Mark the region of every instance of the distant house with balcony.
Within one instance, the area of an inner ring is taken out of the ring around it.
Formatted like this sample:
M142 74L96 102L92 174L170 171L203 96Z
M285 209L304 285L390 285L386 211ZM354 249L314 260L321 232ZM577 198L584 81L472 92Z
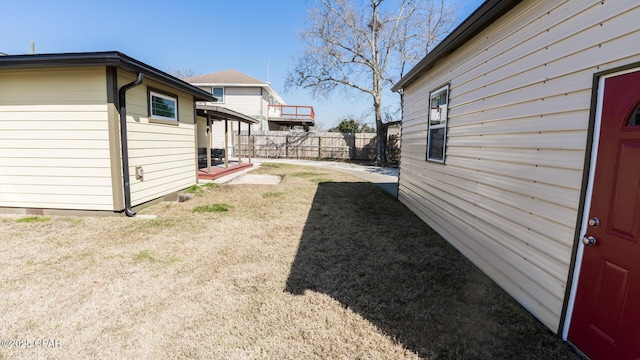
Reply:
M272 88L270 84L233 69L221 71L187 78L183 80L210 93L216 98L216 102L206 103L208 105L227 108L258 120L258 123L251 126L251 131L283 130L298 127L306 129L314 125L314 111L312 106L287 105L280 95ZM244 133L249 131L249 124L219 121L215 121L211 127L213 148L224 148L225 125L227 126L226 131L231 134L237 134L239 130ZM233 146L233 136L226 146L230 151ZM198 126L206 127L205 123Z

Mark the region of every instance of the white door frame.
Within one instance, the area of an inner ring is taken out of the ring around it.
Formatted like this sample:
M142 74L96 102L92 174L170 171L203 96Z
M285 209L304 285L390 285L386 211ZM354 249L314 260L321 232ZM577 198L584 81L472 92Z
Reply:
M593 184L596 168L602 116L602 106L605 87L605 80L611 77L618 76L634 72L640 71L640 67L633 68L604 75L598 79L598 86L592 147L587 187L585 196L585 200L582 217L581 227L578 239L581 239L586 234L590 211L592 198ZM567 307L562 335L562 339L567 341L572 318L580 273L583 259L584 244L579 240L573 272L573 277Z

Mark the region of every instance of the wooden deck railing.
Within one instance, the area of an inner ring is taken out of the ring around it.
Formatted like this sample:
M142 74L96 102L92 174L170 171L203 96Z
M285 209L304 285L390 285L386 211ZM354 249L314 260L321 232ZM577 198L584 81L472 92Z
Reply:
M314 110L312 106L289 105L271 104L268 107L268 117L273 118L295 119L298 120L315 120L315 115Z

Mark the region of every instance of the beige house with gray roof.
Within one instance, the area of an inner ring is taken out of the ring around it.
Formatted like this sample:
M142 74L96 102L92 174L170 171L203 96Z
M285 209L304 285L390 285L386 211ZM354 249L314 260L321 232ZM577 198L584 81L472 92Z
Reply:
M314 125L314 114L312 106L304 106L288 105L278 93L272 88L270 84L233 69L226 70L187 78L183 80L211 94L217 101L207 103L207 105L227 108L258 120L257 124L252 125L252 131L280 130L296 126L302 126L307 128ZM212 124L212 148L224 148L225 122L217 121ZM248 132L248 124L227 123L229 133ZM198 139L198 146L205 147L206 138L201 134ZM228 141L229 153L232 153L233 141ZM198 124L203 127L207 124Z

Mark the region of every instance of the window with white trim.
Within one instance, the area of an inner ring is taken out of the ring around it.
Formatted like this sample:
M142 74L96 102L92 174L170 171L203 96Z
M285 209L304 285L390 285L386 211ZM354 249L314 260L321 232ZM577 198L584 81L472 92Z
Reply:
M215 102L220 103L224 103L224 94L225 92L223 87L212 87L212 95L218 100Z
M150 99L149 104L150 104L149 113L151 118L166 120L171 120L178 121L177 108L177 97L172 96L154 91L150 91L149 94Z
M448 111L448 106L449 84L432 91L429 95L429 111L427 151L427 161L445 163L446 142Z

